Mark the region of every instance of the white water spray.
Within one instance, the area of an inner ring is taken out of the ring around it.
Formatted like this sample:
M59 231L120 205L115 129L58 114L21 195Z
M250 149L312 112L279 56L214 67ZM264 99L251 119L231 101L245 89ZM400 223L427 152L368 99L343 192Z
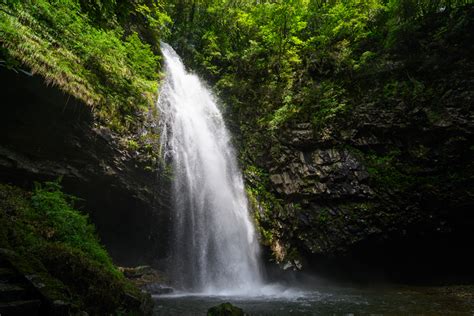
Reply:
M259 262L259 248L254 228L249 217L243 181L223 118L217 106L215 98L196 75L188 73L176 52L168 44L162 44L161 48L166 62L166 78L161 89L158 104L160 110L162 134L162 152L166 160L173 164L174 202L174 241L172 265L175 286L187 291L222 294L243 293L252 292L262 287L262 279Z

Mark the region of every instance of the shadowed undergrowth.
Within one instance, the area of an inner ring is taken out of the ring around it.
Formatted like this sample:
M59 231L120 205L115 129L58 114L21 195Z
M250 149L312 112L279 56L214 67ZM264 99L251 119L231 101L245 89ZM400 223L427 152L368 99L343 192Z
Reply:
M43 185L37 185L33 192L26 192L10 185L0 184L0 224L2 228L0 235L0 247L15 251L20 259L16 262L12 262L14 266L23 262L29 262L28 274L42 274L44 279L62 298L80 310L84 310L93 315L102 315L120 311L125 312L137 312L146 299L143 294L124 278L122 274L114 265L110 257L97 238L94 226L89 222L88 217L73 208L74 198L62 192L58 182L48 182ZM26 271L24 266L21 270Z

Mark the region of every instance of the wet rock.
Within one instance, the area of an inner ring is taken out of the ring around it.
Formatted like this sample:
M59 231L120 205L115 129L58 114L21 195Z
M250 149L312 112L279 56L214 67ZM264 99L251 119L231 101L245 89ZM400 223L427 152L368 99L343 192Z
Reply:
M346 150L332 149L318 149L307 152L294 152L291 156L289 155L280 174L270 174L270 180L279 193L290 196L302 196L333 193L334 197L348 196L355 195L360 196L364 196L371 192L369 188L365 183L368 178L368 174L361 161L360 161Z
M163 284L157 283L150 283L142 286L142 289L153 295L157 295L170 294L174 292L174 289Z
M157 272L149 266L140 266L136 267L119 267L119 269L124 275L126 277L130 279L138 279L148 275L153 275L157 274Z
M119 267L119 269L124 275L127 278L144 291L151 295L158 295L169 294L174 292L173 288L170 287L165 284L165 280L161 273L149 266L140 266L136 267Z
M210 316L244 316L245 314L242 309L235 306L228 302L218 305L213 307L208 310L207 315Z

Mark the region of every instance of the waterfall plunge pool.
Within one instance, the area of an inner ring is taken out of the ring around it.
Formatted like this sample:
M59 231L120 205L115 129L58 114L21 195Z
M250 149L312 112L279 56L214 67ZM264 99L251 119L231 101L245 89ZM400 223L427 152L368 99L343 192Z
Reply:
M391 285L393 286L359 287L325 287L308 291L290 290L282 290L279 294L270 292L265 295L220 295L181 293L155 296L155 315L205 315L209 308L225 302L229 302L242 309L249 315L351 315L474 315L474 286L419 287Z

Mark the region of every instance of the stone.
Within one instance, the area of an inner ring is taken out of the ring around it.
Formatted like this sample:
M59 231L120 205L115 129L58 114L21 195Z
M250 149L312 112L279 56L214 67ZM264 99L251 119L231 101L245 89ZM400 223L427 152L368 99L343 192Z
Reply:
M235 306L228 302L215 306L210 308L207 313L207 316L242 316L246 315L241 308L239 308Z
M275 175L270 175L270 180L276 185L282 184L283 182L282 176L279 174L273 174Z
M163 284L157 283L150 283L142 286L142 289L151 294L152 295L157 295L170 294L174 292L174 289Z

